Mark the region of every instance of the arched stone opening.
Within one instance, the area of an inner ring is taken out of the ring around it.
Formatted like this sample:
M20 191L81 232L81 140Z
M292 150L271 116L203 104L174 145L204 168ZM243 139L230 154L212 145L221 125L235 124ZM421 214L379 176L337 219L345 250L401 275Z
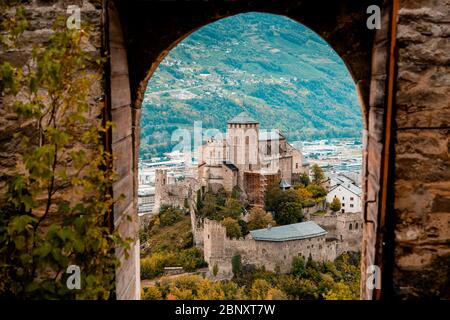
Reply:
M364 227L361 298L371 298L365 287L365 270L367 265L375 264L375 255L381 250L376 246L380 241L378 230L382 176L384 141L385 132L391 128L385 128L385 110L388 73L389 25L389 7L383 7L382 30L369 30L366 26L367 15L366 10L369 5L377 4L381 5L381 1L344 1L329 3L317 1L239 1L214 4L208 2L180 4L176 9L165 2L139 2L132 6L121 0L107 1L106 26L106 45L110 58L109 83L108 116L115 124L110 133L110 147L115 158L114 167L118 173L118 178L113 187L114 197L124 193L125 198L114 206L114 224L124 235L137 235L137 168L140 133L140 107L148 80L166 55L179 42L193 32L203 26L222 18L251 11L263 12L283 15L307 26L327 41L345 62L356 84L362 110L364 129L363 171L362 175ZM117 252L124 263L117 272L117 297L124 299L139 298L139 245L136 241L129 259L124 259L122 252ZM126 214L132 217L131 222L125 218ZM191 6L190 10L185 10L185 5ZM193 12L192 5L198 9Z

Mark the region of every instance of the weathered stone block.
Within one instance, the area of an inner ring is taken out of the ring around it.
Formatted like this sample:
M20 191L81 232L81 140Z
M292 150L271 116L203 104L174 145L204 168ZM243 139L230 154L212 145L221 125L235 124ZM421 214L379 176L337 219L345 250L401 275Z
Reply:
M114 123L114 127L112 129L112 142L114 143L132 134L131 112L131 108L127 105L117 108L112 110L112 122Z
M129 136L117 142L112 145L112 153L115 159L113 167L115 171L116 171L118 175L118 179L121 179L127 175L132 174L133 153L132 152L132 140L131 136Z
M126 208L132 203L133 195L133 174L129 174L121 179L113 183L113 194L116 201L114 205L114 210L115 220L118 214L119 216L124 210Z
M111 77L111 103L112 109L128 105L131 105L131 100L129 80L128 75L119 75Z

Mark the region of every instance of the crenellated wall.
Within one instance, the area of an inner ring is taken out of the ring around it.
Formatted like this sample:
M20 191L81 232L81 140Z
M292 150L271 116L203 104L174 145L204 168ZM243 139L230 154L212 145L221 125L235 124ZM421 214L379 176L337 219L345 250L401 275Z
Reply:
M204 257L209 266L209 269L212 274L215 264L219 268L217 278L230 278L233 276L232 269L232 257L239 254L243 265L252 265L260 267L264 266L266 270L287 273L291 270L292 259L298 256L302 256L306 259L310 257L314 260L319 261L332 261L336 258L337 250L337 241L327 241L325 236L316 237L305 239L285 241L259 241L252 239L251 234L239 239L231 239L226 236L226 229L219 222L211 220L205 219L203 233L204 241Z

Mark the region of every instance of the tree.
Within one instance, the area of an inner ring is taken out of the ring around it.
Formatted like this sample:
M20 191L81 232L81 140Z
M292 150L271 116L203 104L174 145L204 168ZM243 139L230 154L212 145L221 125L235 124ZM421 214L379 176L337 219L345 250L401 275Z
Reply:
M224 218L225 217L230 217L237 220L240 218L242 211L242 206L239 201L231 197L226 200L225 205L222 210Z
M217 276L219 269L218 265L217 264L216 262L213 267L213 270L212 271L214 276Z
M330 205L330 209L334 212L338 212L341 208L341 204L340 200L336 197L334 197Z
M316 164L313 164L312 168L312 174L313 178L312 181L314 184L319 185L324 181L325 177L324 173L322 168Z
M303 215L302 206L300 202L286 202L281 205L281 206L279 210L275 212L274 216L275 220L278 225L283 225L296 223L304 221L303 220Z
M296 190L300 197L302 202L303 203L313 198L313 194L305 187L301 187Z
M162 226L170 226L174 224L178 221L181 220L184 214L180 209L175 207L171 205L162 205L158 216L159 216L160 224Z
M261 208L257 207L253 207L250 211L250 213L248 221L248 230L252 230L265 228L269 225L275 226L275 222L273 219L272 215Z
M271 287L270 283L263 279L256 279L253 283L253 284L250 290L250 298L253 300L265 300Z
M233 256L231 261L232 265L232 271L234 276L237 277L241 276L243 267L242 266L241 256L238 254Z
M201 189L199 189L197 190L196 199L196 209L197 213L200 213L203 207L203 201L202 196Z
M308 191L312 194L314 199L318 199L326 196L327 193L325 188L319 185L313 184L311 184L306 187L307 191Z
M299 181L302 185L306 187L307 186L310 184L310 179L308 174L306 173L301 173L299 177Z
M268 211L276 212L280 210L282 204L289 202L294 202L301 203L302 199L296 190L291 189L287 190L282 190L276 185L268 189L265 195L265 209Z
M300 277L304 277L306 274L306 263L304 257L300 256L302 257L294 257L292 263L291 273L295 276Z
M202 209L200 210L200 214L204 217L213 217L217 215L216 197L215 196L208 192L207 194L206 192L203 202Z
M267 293L266 299L269 300L288 300L288 298L286 294L281 290L277 288L270 288Z
M355 300L355 298L350 289L349 286L344 283L344 282L340 281L340 282L335 283L332 287L327 293L323 295L324 299L329 300Z
M234 219L230 217L227 217L221 221L221 223L226 229L226 233L227 237L232 238L238 238L242 237L242 232L239 223Z
M144 287L142 291L142 299L145 300L162 300L163 298L161 293L157 287Z
M238 219L238 223L241 229L242 236L246 236L249 233L248 224L245 220L240 219L239 221Z
M235 185L237 186L234 186L232 190L231 197L235 199L239 199L242 194L242 191L239 186Z

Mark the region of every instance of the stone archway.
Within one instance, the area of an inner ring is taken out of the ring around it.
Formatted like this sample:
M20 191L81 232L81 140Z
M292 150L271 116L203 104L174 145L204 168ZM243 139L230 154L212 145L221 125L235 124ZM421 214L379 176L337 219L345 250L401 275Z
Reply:
M378 257L381 253L380 244L383 240L379 224L383 186L385 182L382 169L388 168L384 164L390 158L383 158L385 137L390 128L385 126L386 114L389 62L390 13L389 6L382 7L382 28L378 31L366 28L367 6L374 4L381 5L381 1L341 1L330 4L324 1L239 1L219 3L201 2L181 3L176 9L168 2L139 2L132 6L121 0L107 2L107 15L106 44L110 57L108 115L116 125L110 132L110 147L115 158L114 167L120 175L113 188L114 195L125 194L125 199L114 206L114 225L125 235L135 235L137 231L137 167L140 132L140 107L148 80L164 57L177 43L196 30L209 23L235 14L254 11L284 15L307 26L325 39L343 59L356 83L362 109L364 129L363 173L364 207L364 230L361 298L371 298L365 284L366 266L381 263ZM139 244L136 243L129 259L124 259L122 252L118 253L123 263L117 274L117 298L122 299L139 298ZM125 218L126 214L133 218L131 223Z

